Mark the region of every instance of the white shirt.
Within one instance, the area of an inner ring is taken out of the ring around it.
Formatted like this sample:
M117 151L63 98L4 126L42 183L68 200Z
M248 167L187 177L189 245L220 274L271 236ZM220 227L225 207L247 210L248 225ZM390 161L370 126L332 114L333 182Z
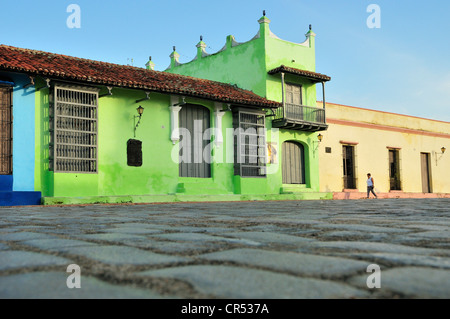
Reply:
M371 176L370 178L368 178L367 182L367 186L373 186L373 181Z

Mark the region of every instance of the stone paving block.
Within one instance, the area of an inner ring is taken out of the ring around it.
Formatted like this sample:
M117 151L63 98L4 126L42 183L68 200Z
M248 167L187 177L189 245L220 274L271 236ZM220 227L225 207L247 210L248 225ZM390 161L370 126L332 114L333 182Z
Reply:
M450 232L447 228L446 230L438 230L422 232L414 233L408 235L411 237L417 237L431 239L448 239L446 240L450 242Z
M358 224L344 224L338 223L336 224L322 224L321 227L323 229L343 229L351 231L364 232L368 233L372 232L381 233L381 232L388 233L405 233L413 231L409 229L398 228L392 227L384 227L368 225Z
M107 228L110 229L118 229L123 227L124 228L130 228L147 229L151 229L153 228L152 226L154 225L150 224L141 222L141 223L132 222L118 223L118 220L115 221L117 222L108 225Z
M207 226L208 227L204 227L198 228L202 230L202 232L209 233L221 233L226 232L230 230L230 228L223 227Z
M82 246L92 246L97 245L86 241L74 240L76 239L69 239L55 238L53 239L42 239L30 240L21 242L22 244L30 246L44 250L55 251L65 252L69 250L73 247Z
M198 233L170 233L168 234L163 234L154 236L154 237L166 239L170 240L183 241L204 242L226 242L230 243L247 245L256 246L260 245L260 243L251 240L231 238L227 238L218 236L214 236L206 234Z
M81 288L68 288L66 282L70 273L65 273L64 270L60 272L39 272L22 274L18 274L0 277L0 298L5 299L81 299L127 299L131 298L136 299L141 299L146 298L150 299L167 298L162 296L156 292L149 289L143 289L130 286L115 285L105 282L93 277L85 276L81 273L80 284Z
M446 299L450 298L450 271L430 268L412 267L400 267L383 271L383 268L381 268L380 276L381 288L374 288L382 292L386 290L405 295L410 298L441 298ZM348 283L361 287L367 287L366 281L369 274L364 276L357 276L350 279Z
M203 243L189 242L180 242L158 241L147 241L145 242L124 242L128 245L140 248L147 248L152 249L171 254L172 253L176 254L189 255L187 256L196 255L208 251L224 249L228 245L225 243L209 243L201 242Z
M411 254L416 254L429 255L439 253L443 253L443 250L425 248L409 246L394 244L375 242L353 241L334 241L320 242L316 241L318 242L311 243L310 248L324 248L333 249L339 251L363 251L386 252L396 253Z
M432 267L437 268L450 269L450 258L446 257L435 256L421 255L413 255L390 253L374 253L370 254L353 254L353 256L371 261L371 263L381 263L386 262L399 266L417 266Z
M57 238L57 237L50 235L40 233L28 232L13 232L15 233L1 234L0 235L0 240L3 241L25 241L29 240L42 239Z
M242 239L247 239L265 244L283 244L296 245L300 244L302 245L315 241L312 239L302 237L271 232L261 232L253 231L246 232L239 231L235 232L231 232L220 234L224 236L236 237Z
M116 242L122 242L128 240L146 240L146 237L142 235L131 234L123 233L98 233L94 234L84 234L76 236L82 239L87 239L107 241Z
M330 232L322 233L320 235L320 239L325 240L331 240L335 238L352 238L356 237L361 238L371 238L371 234L370 233L355 231L328 231Z
M159 254L136 248L123 246L111 246L100 245L96 246L74 247L69 250L68 253L82 256L104 263L118 265L154 265L176 263L186 261L190 259L183 257L171 256L163 254Z
M339 298L366 297L370 294L363 290L346 285L324 280L310 279L303 278L261 270L249 269L239 267L225 266L186 266L180 267L168 268L137 273L140 276L147 276L169 278L174 278L188 282L193 285L195 289L202 293L211 294L220 298L277 298L284 299L288 298L292 299L311 298Z
M0 250L8 250L9 248L10 247L5 244L1 243L0 244Z
M102 229L103 232L114 233L135 234L151 234L162 233L162 230L153 229L146 227L127 226L123 226L123 227L112 228L106 229Z
M202 259L221 261L230 261L253 266L260 266L271 269L275 271L279 271L288 272L296 275L311 276L321 276L325 277L342 276L365 271L370 263L368 262L343 258L322 256L307 254L287 252L281 252L256 249L234 249L197 256Z
M0 228L0 235L6 234L8 233L17 232L23 229L22 228L22 227L20 228L16 226L13 224L7 224L9 225L5 225L6 226L2 228ZM4 226L2 225L0 225L0 226ZM8 226L10 227L6 228Z
M46 254L40 253L23 251L11 250L2 250L0 253L0 270L6 270L22 268L26 268L40 266L49 266L68 265L72 263L71 261L65 258Z
M449 229L450 225L437 225L419 224L405 224L407 225L403 225L403 227L408 228L421 230L436 231L444 231Z

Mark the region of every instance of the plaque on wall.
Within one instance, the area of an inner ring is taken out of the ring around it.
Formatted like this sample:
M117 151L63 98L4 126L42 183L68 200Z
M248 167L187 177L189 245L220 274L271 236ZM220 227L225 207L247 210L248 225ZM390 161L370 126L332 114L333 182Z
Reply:
M127 165L130 166L134 166L138 167L142 166L142 141L133 139L129 139L127 142Z

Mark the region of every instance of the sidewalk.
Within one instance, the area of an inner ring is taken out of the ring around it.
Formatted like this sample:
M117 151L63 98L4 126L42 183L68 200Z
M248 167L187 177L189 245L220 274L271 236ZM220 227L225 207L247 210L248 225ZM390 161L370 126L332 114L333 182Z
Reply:
M211 203L192 203L10 207L0 208L0 298L250 298L254 299L273 298L289 299L312 298L450 298L450 199L385 199L358 201L270 201ZM67 267L72 264L79 265L81 288L67 288L68 277L76 273L67 272ZM368 288L368 276L375 275L367 267L374 264L380 267L380 288Z
M414 193L398 191L393 191L385 193L380 193L376 192L379 199L423 199L444 198L450 198L450 193ZM351 191L338 192L334 192L331 198L335 200L356 199L366 199L367 195L367 192L362 192L356 191L351 190ZM373 194L371 193L369 198L374 198Z

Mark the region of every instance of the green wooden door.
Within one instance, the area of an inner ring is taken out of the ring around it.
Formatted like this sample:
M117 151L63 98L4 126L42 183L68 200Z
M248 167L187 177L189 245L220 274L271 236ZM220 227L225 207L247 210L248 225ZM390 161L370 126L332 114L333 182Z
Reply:
M188 104L182 106L182 108L179 113L179 125L181 129L179 163L179 177L193 177L206 178L211 177L211 169L210 165L211 159L211 153L207 148L210 143L210 137L205 135L205 131L210 128L210 113L208 109L200 105Z
M294 142L290 141L287 141L282 144L282 184L305 184L304 151L303 146L299 143Z

